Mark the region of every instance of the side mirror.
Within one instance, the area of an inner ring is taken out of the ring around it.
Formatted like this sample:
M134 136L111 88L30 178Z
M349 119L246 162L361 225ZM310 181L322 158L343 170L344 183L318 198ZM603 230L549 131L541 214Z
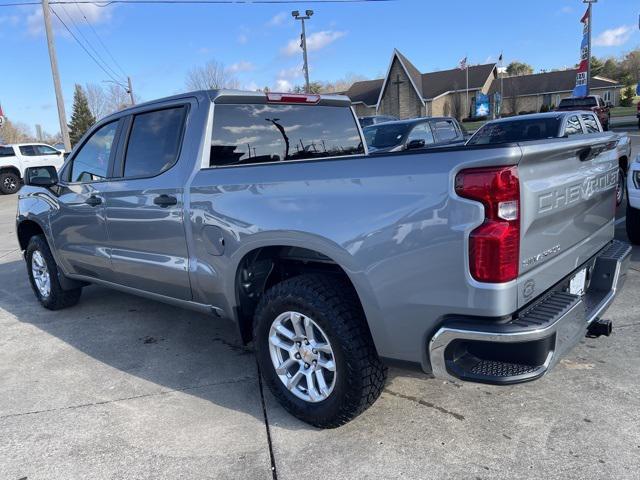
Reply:
M423 148L426 145L425 140L421 139L414 139L416 140L412 140L407 144L406 148L407 150Z
M41 167L30 167L25 170L25 184L31 186L48 187L55 186L58 182L58 177L56 168L52 166L43 166Z

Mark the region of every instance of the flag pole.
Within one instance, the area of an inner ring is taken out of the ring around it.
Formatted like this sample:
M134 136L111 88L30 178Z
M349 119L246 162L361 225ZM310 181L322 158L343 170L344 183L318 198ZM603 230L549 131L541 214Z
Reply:
M467 117L468 117L470 113L469 96L469 79L468 72L469 66L468 55L465 57L467 61L466 62L466 107L467 113L466 111Z

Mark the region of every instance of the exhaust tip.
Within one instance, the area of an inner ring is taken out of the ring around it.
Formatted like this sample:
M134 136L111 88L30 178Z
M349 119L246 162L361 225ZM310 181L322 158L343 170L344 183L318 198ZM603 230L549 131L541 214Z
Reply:
M610 336L612 332L612 321L598 318L588 326L587 336L592 338L596 338L602 336Z

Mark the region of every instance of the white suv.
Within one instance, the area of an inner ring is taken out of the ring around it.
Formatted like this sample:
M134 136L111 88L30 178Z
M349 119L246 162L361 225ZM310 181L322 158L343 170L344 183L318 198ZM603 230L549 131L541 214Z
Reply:
M635 244L640 244L640 155L638 155L633 163L629 167L627 182L628 204L626 215L626 227L628 236L630 241Z
M18 191L26 168L30 167L49 166L53 166L59 169L62 165L64 161L64 153L46 144L27 143L21 144L0 145L0 192L3 194L11 194Z

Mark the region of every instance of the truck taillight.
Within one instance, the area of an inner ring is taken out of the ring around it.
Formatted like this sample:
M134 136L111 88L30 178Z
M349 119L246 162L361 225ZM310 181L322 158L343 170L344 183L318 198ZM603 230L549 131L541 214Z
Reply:
M514 280L518 275L520 239L520 196L517 166L466 169L458 173L455 182L455 190L459 196L481 202L484 206L485 218L484 223L472 231L469 240L469 258L470 272L473 278L481 282L500 283Z

